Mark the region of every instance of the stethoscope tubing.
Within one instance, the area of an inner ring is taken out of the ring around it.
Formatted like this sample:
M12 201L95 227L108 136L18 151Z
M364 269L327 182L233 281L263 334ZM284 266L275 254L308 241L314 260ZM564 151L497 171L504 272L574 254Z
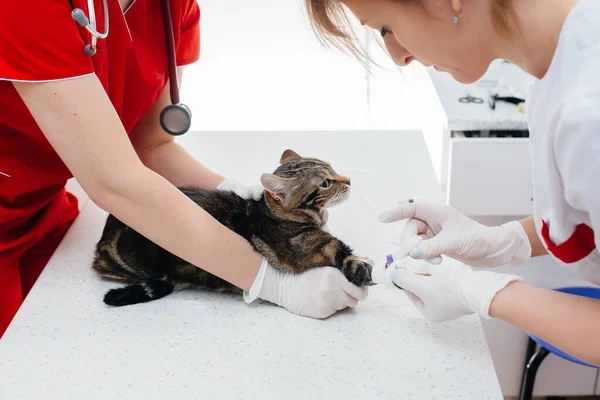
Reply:
M177 74L174 35L172 22L169 1L167 0L161 0L162 12L163 19L167 53L170 82L170 95L172 104L180 104Z
M171 105L165 108L160 115L160 124L166 132L172 135L181 135L189 130L191 123L191 112L188 107L180 103L176 60L174 35L169 0L161 0L161 4L167 56ZM85 27L91 36L91 43L87 45L84 49L87 55L92 56L96 53L97 38L104 39L108 36L109 28L109 13L107 0L103 0L105 32L101 33L96 30L96 18L95 13L94 0L87 0L88 6L89 19L81 9L77 8L73 10L72 17L80 26ZM173 131L167 126L164 117L167 111L175 109L179 111L185 116L185 125L183 130Z

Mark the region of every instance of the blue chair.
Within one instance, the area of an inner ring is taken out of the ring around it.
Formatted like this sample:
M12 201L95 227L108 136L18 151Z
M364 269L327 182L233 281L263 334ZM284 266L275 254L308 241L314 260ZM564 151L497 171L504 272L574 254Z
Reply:
M525 363L522 378L520 394L520 400L531 400L537 371L543 360L551 353L569 361L582 365L594 368L600 368L584 362L566 353L533 335L528 334L529 338L525 359ZM600 288L594 287L567 287L554 290L561 292L591 298L600 299Z

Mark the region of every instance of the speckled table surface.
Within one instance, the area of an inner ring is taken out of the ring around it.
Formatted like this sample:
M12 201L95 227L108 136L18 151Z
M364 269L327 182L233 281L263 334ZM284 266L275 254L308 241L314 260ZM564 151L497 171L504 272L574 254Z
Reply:
M100 301L106 290L117 285L99 279L90 268L94 244L99 237L107 214L88 201L0 343L0 399L20 400L49 399L162 399L417 399L503 399L479 320L471 316L443 324L429 324L398 289L381 286L372 287L368 298L354 310L342 312L326 320L316 320L295 316L280 308L261 302L248 305L240 298L193 291L182 292L152 303L121 308L108 308ZM434 182L435 177L430 167L416 164L428 154L419 132L346 133L342 142L337 132L319 134L321 146L311 155L318 156L329 152L327 141L337 142L339 154L332 152L330 157L340 165L347 158L344 148L361 148L360 143L387 143L371 154L363 145L363 169L348 173L353 179L353 193L349 201L332 211L329 224L332 232L381 265L389 247L390 228L399 232L400 226L382 226L376 222L364 197L387 194L396 200L405 190L427 192L422 182ZM282 147L292 147L302 154L305 138L273 132L249 135L221 133L217 136L192 135L190 140L202 142L202 146L190 144L191 151L225 172L228 161L217 155L232 141L238 142L240 157L257 138L270 145L258 150L256 166L249 167L249 175L278 159ZM382 189L381 180L388 180L392 170L405 183L401 189ZM393 169L384 167L397 153Z

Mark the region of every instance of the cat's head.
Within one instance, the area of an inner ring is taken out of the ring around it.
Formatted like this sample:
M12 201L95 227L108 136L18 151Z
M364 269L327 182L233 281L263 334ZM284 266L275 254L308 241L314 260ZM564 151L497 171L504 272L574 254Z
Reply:
M275 206L281 211L296 214L305 214L310 217L321 217L324 209L339 204L348 198L350 191L350 178L340 175L326 162L313 158L305 158L290 150L286 150L281 157L279 167L271 174L263 174L261 180L270 204Z

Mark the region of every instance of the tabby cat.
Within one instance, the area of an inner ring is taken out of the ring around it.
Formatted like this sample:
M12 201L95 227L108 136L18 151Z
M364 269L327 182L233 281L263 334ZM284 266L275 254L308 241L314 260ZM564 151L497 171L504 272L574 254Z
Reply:
M262 174L261 182L266 191L259 201L243 199L231 191L212 191L182 186L181 191L221 223L244 238L276 268L296 273L323 266L332 266L340 270L347 279L358 286L372 285L372 260L354 255L350 247L322 229L324 209L347 200L350 189L350 179L336 173L328 163L312 158L304 158L290 150L286 150L280 160L280 166L271 174ZM118 220L110 214L96 248L93 269L102 277L127 283L125 287L110 290L105 294L104 303L113 306L121 306L152 301L163 297L177 290L193 287L226 292L241 293L240 289L168 252Z

